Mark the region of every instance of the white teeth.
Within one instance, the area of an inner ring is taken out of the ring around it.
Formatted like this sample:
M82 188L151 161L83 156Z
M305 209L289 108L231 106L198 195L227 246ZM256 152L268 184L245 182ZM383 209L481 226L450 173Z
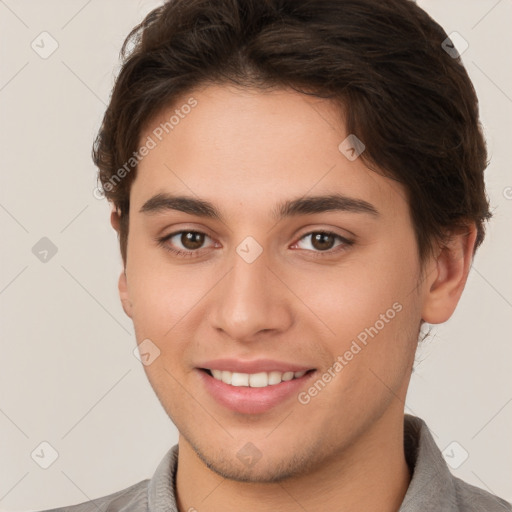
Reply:
M265 371L260 373L252 374L249 375L249 383L250 387L264 387L268 386L268 375Z
M210 371L215 379L220 380L225 383L237 387L265 387L278 384L284 381L288 381L295 378L299 378L305 375L307 371L291 372L292 371L284 372L275 371L267 372L262 372L251 374L218 370L216 369L211 369Z
M240 373L233 372L231 380L231 385L236 386L249 386L250 379L248 374Z
M268 380L268 384L271 385L279 384L281 381L282 373L277 371L271 371L273 372L269 372Z
M214 370L216 369L212 370L211 371L214 377L218 380L222 380L222 371L220 370Z

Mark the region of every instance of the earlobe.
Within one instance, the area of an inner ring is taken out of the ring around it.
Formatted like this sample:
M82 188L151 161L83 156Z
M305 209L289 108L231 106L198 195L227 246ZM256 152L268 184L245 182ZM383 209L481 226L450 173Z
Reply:
M426 279L425 296L422 313L422 319L429 324L439 324L447 321L452 315L458 303L466 283L471 266L473 251L477 233L475 225L470 225L464 233L454 234L451 238L440 250L434 263L434 268Z
M126 274L124 270L120 275L118 282L118 287L120 298L124 312L128 317L132 318L132 309L133 305L129 298Z

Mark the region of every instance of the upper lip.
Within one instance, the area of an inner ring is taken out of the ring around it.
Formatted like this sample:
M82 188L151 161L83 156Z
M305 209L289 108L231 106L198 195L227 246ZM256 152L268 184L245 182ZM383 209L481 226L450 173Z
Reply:
M314 369L310 366L305 366L300 364L268 359L246 360L227 358L222 358L203 362L196 367L203 369L214 369L248 374L262 372L278 371L283 373L290 371L295 372L306 371Z

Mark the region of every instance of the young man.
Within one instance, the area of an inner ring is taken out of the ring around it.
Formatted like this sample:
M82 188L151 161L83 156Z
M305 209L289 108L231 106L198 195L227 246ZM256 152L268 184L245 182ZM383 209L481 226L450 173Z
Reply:
M132 32L123 46L124 62L93 151L103 190L114 206L111 221L119 236L124 268L118 283L124 311L132 319L145 371L164 409L180 431L179 444L168 451L152 478L109 496L60 511L308 511L512 511L509 503L452 476L424 421L403 411L422 323L438 324L450 319L463 290L475 251L484 238L484 222L490 217L483 177L488 158L479 123L476 94L451 40L437 23L410 0L174 0L151 12Z

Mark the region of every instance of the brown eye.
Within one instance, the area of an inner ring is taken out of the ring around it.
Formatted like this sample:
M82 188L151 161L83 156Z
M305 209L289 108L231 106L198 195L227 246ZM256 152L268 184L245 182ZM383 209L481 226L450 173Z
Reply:
M158 245L170 252L180 256L193 257L199 256L203 252L202 249L207 249L209 246L205 246L206 239L210 239L210 237L204 233L195 231L185 230L173 233L162 238L157 238ZM210 247L214 247L211 243Z
M180 241L184 248L188 250L195 250L200 248L204 244L205 238L205 233L194 232L190 231L191 232L182 232L180 239Z
M306 249L314 253L320 253L325 252L332 253L336 252L339 247L340 250L347 248L353 244L353 242L333 232L319 231L314 231L302 236L296 245L301 249Z
M311 242L313 247L321 251L330 249L333 247L335 240L336 236L329 233L314 233L312 235Z

